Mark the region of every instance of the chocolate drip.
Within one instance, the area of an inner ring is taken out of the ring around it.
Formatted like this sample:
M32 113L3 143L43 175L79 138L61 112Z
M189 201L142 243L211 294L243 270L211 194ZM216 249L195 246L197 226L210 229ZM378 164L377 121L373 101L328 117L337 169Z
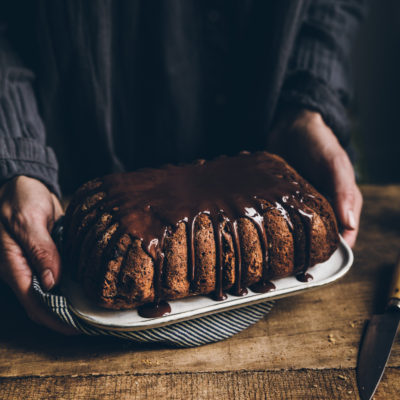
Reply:
M168 314L171 312L171 308L167 301L159 301L158 303L154 303L142 305L143 306L138 307L138 313L141 317L148 318L155 318L163 316Z
M272 282L268 281L260 281L250 287L251 290L257 293L266 293L268 292L276 289L276 287Z
M303 276L309 275L312 279L311 275L305 273L310 266L311 256L311 232L313 219L313 215L301 209L298 209L297 211L303 224L303 226L305 233L305 252L304 250L305 257L304 264L304 268L301 274L299 275L305 275Z
M165 259L165 255L161 250L160 248L157 248L157 255L155 259L155 275L154 279L155 285L155 296L154 303L158 304L160 302L161 298L162 282L163 268L163 264Z
M287 217L288 225L292 233L294 241L295 260L294 271L295 275L304 275L307 270L310 266L311 256L311 232L313 221L313 215L308 207L303 202L300 192L297 189L295 195L289 202L289 198L283 197L284 202L281 206Z
M261 280L262 284L266 284L269 271L269 259L267 245L267 240L264 223L264 219L254 208L251 213L247 208L247 216L254 224L258 232L258 236L260 240L262 251L262 262L263 266L262 271L262 278ZM252 288L255 289L260 288L257 285L253 285ZM261 206L263 208L262 203ZM264 291L261 292L264 293ZM256 291L258 290L253 290Z
M215 300L220 301L226 299L226 295L223 292L223 260L222 237L222 227L223 215L220 213L216 213L216 215L210 215L213 227L214 234L216 246L216 286L214 296L213 296Z
M296 279L301 282L307 282L313 280L313 276L310 274L306 272L304 272L297 275L296 274Z
M283 161L262 152L251 154L244 154L234 157L221 157L211 161L180 166L168 165L161 169L145 169L134 172L110 175L103 177L103 185L98 189L107 192L106 198L101 201L101 212L111 212L114 221L118 221L121 230L134 238L141 239L143 250L153 259L154 271L154 288L155 294L153 308L163 312L167 309L163 302L162 287L163 265L165 257L163 250L164 239L167 232L165 226L174 228L181 222L186 222L187 248L187 274L192 292L196 276L196 265L194 238L194 228L196 217L203 213L210 217L214 231L216 250L216 273L215 298L224 299L224 274L222 236L224 225L228 226L233 242L235 257L235 279L234 294L239 295L246 294L246 289L242 287L242 259L237 224L238 218L249 218L256 228L261 245L263 258L263 274L260 284L252 286L263 292L273 289L273 284L268 281L269 261L267 241L263 215L266 203L280 208L287 222L293 226L288 210L289 208L299 215L305 228L307 255L304 265L308 267L310 260L309 231L312 223L302 202L298 183L283 176L280 172L284 166ZM152 306L147 306L140 311L149 314Z

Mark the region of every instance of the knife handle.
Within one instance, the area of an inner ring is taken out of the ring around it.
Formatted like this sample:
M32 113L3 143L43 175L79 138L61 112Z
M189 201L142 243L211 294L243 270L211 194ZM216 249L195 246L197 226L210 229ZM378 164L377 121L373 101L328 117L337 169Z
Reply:
M400 254L395 265L395 266L390 289L388 307L390 308L397 307L395 308L400 308Z

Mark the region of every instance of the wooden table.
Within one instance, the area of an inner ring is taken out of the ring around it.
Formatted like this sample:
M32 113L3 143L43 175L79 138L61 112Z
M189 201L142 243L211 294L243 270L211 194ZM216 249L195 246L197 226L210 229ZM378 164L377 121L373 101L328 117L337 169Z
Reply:
M272 312L256 325L228 340L198 348L177 350L156 346L135 345L116 339L92 337L64 337L36 326L27 320L6 287L1 286L0 303L1 320L0 331L0 398L5 399L247 399L358 399L355 369L360 336L366 321L372 313L382 309L385 299L385 292L400 245L400 186L363 186L365 205L359 238L355 251L355 263L349 274L340 281L326 288L278 301ZM397 339L383 380L376 394L376 399L400 399L400 340Z

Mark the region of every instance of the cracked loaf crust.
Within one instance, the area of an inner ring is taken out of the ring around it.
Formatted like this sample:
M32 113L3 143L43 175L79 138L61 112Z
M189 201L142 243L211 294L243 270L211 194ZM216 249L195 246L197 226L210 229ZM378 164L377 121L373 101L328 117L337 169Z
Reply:
M304 275L309 267L327 260L337 247L339 240L336 219L329 202L280 157L266 152L244 153L234 157L220 157L211 161L201 161L181 166L168 165L159 169L145 169L134 172L107 175L84 184L75 194L66 212L64 236L64 253L66 261L71 268L73 277L81 283L86 294L100 306L113 309L129 309L143 305L201 294L211 294L217 299L221 299L227 291L237 295L245 294L248 287L261 292L271 287L270 280L293 275Z

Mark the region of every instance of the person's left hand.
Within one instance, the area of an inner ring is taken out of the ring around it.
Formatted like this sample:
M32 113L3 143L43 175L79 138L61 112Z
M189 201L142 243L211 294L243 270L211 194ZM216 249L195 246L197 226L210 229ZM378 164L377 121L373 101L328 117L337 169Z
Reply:
M76 330L62 322L49 311L35 294L32 285L33 273L37 274L44 288L49 291L59 281L61 273L61 261L58 251L50 233L55 221L63 214L61 204L55 195L40 181L26 176L18 176L4 183L0 189L0 279L10 286L13 291L30 318L36 322L64 334L77 334Z
M353 166L347 154L332 131L324 122L319 113L305 110L299 112L291 111L281 116L271 133L269 139L268 150L279 154L303 176L319 190L332 198L334 210L337 216L342 236L352 248L355 244L358 233L360 216L363 202L361 193L356 183Z

